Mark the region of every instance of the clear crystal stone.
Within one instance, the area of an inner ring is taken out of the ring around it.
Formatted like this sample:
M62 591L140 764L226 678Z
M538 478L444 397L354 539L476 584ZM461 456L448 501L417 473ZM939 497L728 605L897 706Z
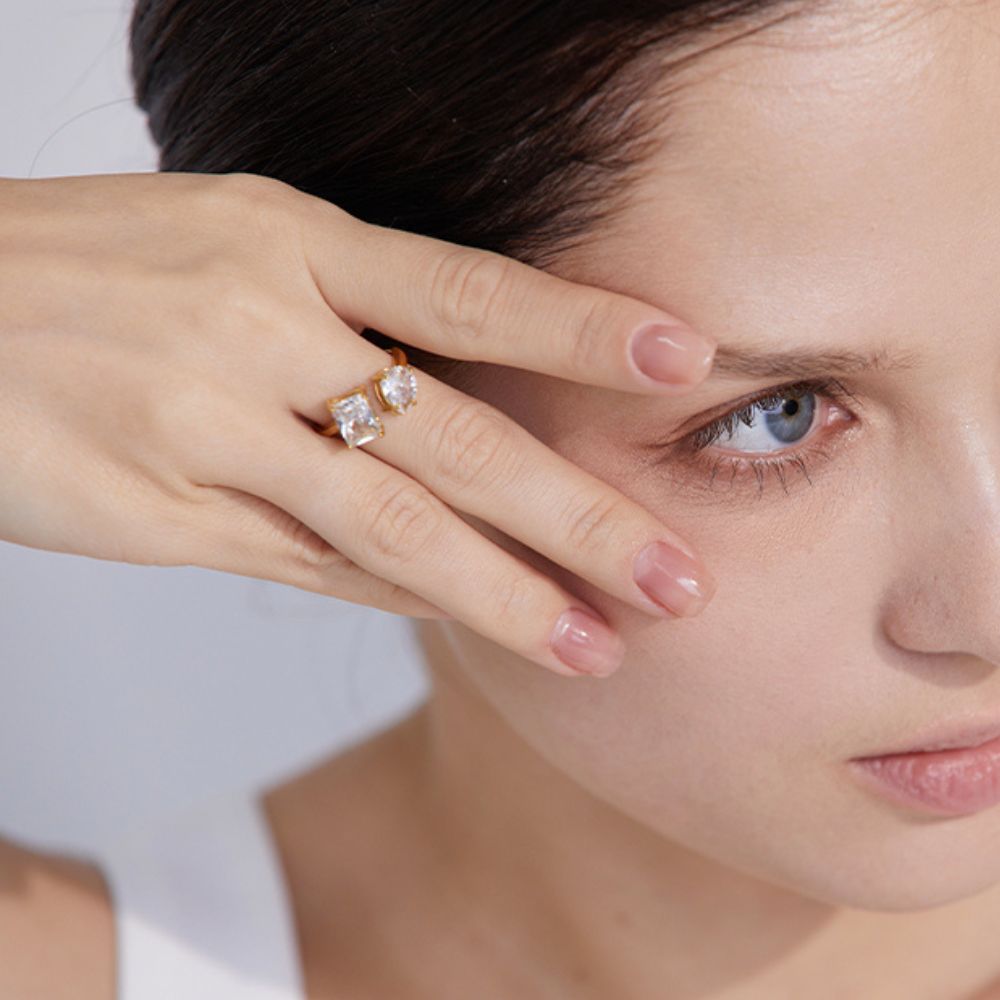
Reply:
M407 366L397 365L389 368L387 372L380 377L379 381L382 394L386 401L393 410L399 413L404 412L414 401L417 389L415 373Z
M371 407L367 394L360 391L341 400L331 408L331 412L338 425L340 435L350 447L356 447L379 437L381 432L381 423Z

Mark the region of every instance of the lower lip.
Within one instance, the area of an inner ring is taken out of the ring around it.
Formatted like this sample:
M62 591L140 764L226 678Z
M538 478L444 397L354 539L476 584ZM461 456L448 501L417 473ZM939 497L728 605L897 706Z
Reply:
M940 815L967 815L1000 804L1000 737L978 746L854 759L850 762L868 778L873 779L873 786L898 803L918 806Z

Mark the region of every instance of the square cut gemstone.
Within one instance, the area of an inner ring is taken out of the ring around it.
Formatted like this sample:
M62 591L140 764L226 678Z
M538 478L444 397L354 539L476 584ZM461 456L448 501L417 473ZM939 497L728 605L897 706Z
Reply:
M414 403L417 389L415 373L409 366L401 365L396 365L389 368L377 380L381 393L381 397L391 409L398 413L402 413Z
M338 425L340 435L349 447L355 447L380 437L383 432L381 421L373 411L366 393L359 390L341 399L330 407L330 411Z

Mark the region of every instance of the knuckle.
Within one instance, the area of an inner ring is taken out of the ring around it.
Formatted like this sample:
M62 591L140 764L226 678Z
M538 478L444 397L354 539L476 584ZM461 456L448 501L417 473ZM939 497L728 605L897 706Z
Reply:
M287 526L283 525L285 544L284 548L290 553L294 563L323 576L339 576L347 571L352 564L348 558L307 525L289 516Z
M223 187L227 196L239 206L284 203L290 190L289 186L275 178L265 175L246 172L234 172L223 176Z
M429 493L416 482L384 484L375 490L372 499L359 508L364 511L362 530L370 552L380 559L400 563L409 563L418 558L435 539L439 539L442 526L442 512Z
M201 207L208 209L210 213L223 215L226 221L237 219L241 224L255 226L269 235L278 233L287 223L294 200L294 188L277 179L264 175L241 172L213 175L214 182L206 185L201 196Z
M301 215L306 217L306 221L312 220L318 215L322 217L324 229L333 225L340 227L347 237L353 240L358 240L367 236L373 237L379 232L379 226L351 213L341 205L322 196L286 183L282 186L285 199L293 211L297 209Z
M429 286L432 312L445 334L459 341L476 340L490 329L492 317L506 294L512 279L512 261L501 255L459 247L446 253L436 262Z
M572 551L586 555L598 554L609 547L616 532L627 516L624 503L613 497L601 496L595 499L591 497L580 499L568 509L564 522L566 526L566 542Z
M595 372L607 367L609 358L609 330L615 329L615 320L613 304L604 296L595 296L587 305L573 335L573 349L571 353L577 372L583 377L588 377Z
M491 618L501 634L506 634L524 631L524 625L537 615L539 607L545 607L545 601L540 593L540 586L536 577L529 573L505 573L496 581L489 603Z
M474 401L462 401L446 409L436 426L435 441L431 444L436 463L435 472L437 478L463 491L473 487L486 490L499 474L499 469L506 466L505 456L510 452L510 435L506 417L492 408Z
M255 174L235 173L211 173L197 174L192 179L193 197L197 202L196 211L221 211L230 212L249 199L250 190L254 185Z

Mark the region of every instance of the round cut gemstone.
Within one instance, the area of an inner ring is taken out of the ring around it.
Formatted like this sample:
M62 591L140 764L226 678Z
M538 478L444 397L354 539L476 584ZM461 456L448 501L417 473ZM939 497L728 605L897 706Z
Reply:
M409 366L397 365L389 368L379 379L381 394L390 408L399 413L404 411L415 401L417 387L415 374Z

